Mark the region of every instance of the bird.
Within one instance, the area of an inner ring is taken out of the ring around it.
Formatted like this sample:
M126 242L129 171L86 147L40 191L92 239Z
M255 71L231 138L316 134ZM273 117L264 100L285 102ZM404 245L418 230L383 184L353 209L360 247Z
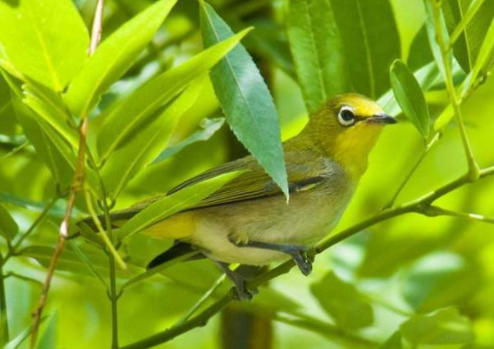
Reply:
M291 258L305 276L311 273L313 260L308 252L336 226L354 194L358 184L368 165L368 157L385 125L396 123L396 119L386 113L375 101L357 93L348 93L332 97L309 117L309 121L298 135L282 143L289 187L289 202L282 191L251 155L226 163L185 181L164 195L170 195L190 186L226 173L242 171L240 175L194 206L170 216L148 228L142 233L159 239L174 239L174 245L151 261L147 268L152 268L192 251L198 251L198 255L214 260L235 285L237 299L250 299L252 295L243 276L228 267L234 263L253 266L262 266ZM119 227L155 200L151 199L111 214L113 224Z

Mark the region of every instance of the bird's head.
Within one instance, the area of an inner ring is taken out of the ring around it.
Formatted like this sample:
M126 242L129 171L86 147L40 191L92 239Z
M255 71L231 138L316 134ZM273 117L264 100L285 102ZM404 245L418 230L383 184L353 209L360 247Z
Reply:
M364 96L357 94L343 94L333 98L322 107L319 111L312 115L306 129L301 133L302 139L307 138L329 157L338 162L348 171L351 176L357 179L362 175L367 166L367 158L385 125L397 123L395 118L385 114L382 108L374 101Z

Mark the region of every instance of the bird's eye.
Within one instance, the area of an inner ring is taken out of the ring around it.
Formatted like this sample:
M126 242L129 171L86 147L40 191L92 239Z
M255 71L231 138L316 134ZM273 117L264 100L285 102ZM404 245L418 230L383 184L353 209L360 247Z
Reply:
M354 124L356 120L356 118L351 108L347 107L342 107L338 115L338 120L341 125L345 126L349 126Z

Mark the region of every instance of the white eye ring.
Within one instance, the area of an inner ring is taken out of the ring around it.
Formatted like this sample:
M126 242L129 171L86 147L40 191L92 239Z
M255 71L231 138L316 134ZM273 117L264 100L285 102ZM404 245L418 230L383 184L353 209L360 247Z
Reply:
M347 106L343 106L340 110L338 114L338 120L340 124L344 126L348 126L353 125L356 121L356 119L352 108Z

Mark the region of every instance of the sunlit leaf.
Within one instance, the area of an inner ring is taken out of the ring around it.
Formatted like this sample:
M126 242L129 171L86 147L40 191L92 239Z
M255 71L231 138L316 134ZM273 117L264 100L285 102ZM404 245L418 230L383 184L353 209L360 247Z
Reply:
M132 65L140 53L150 41L175 4L177 0L162 0L155 3L126 23L100 44L96 51L86 62L82 69L70 85L65 99L72 113L82 117L86 116L97 103L102 93L113 83L120 78L125 71Z
M33 326L29 326L19 333L4 346L3 349L18 349L24 342L29 336L32 332L33 328ZM43 316L40 321L40 324L43 324L48 318L48 316Z
M474 340L474 336L471 324L468 318L461 315L456 308L446 308L429 315L416 315L401 325L400 329L404 338L416 346L419 344L432 344L436 345L457 344L467 343Z
M350 77L342 40L334 18L334 14L329 0L316 1L312 0L290 0L288 22L288 31L291 51L294 59L298 79L301 86L308 111L312 113L318 110L323 103L336 94L350 91Z
M353 85L357 92L364 94L371 98L377 98L389 88L389 67L393 61L401 56L400 41L392 9L388 0L331 0L334 16L344 42Z
M270 93L252 58L243 46L239 45L230 52L211 72L211 79L217 96L224 111L226 119L236 136L281 189L288 198L288 183L281 143L281 137L277 111ZM204 42L207 47L232 37L233 33L229 27L217 14L211 6L201 2L201 29Z
M372 307L367 303L357 289L352 285L339 279L334 273L328 273L323 279L318 282L311 285L311 291L318 301L321 306L334 320L340 327L347 329L356 329L371 326L374 321L374 315Z
M142 210L123 225L119 231L119 236L123 238L143 230L148 227L167 217L172 215L198 203L205 198L219 189L224 185L239 175L242 172L233 172L216 177L185 188L176 192L171 195L160 198Z
M86 58L89 41L89 36L86 28L73 2L69 0L21 0L17 1L0 1L0 43L8 60L23 74L56 91L61 91L80 69Z
M112 109L107 115L103 115L105 121L98 136L98 149L102 160L106 159L138 125L144 121L157 110L186 88L194 79L206 72L218 62L223 57L247 34L248 30L244 30L231 38L220 43L200 53L181 65L166 72L154 78L140 88Z
M9 241L16 236L19 230L19 228L16 222L9 213L4 206L0 204L0 235Z
M390 69L390 74L391 84L395 96L403 112L425 139L427 140L430 130L430 119L428 107L422 90L417 80L405 64L400 60L395 60Z
M115 151L105 164L102 171L102 175L107 193L110 197L117 197L128 181L132 178L143 168L154 160L166 145L179 119L196 101L203 86L205 76L200 78L193 82L185 91L152 121L138 130L133 138L128 141L121 147Z

